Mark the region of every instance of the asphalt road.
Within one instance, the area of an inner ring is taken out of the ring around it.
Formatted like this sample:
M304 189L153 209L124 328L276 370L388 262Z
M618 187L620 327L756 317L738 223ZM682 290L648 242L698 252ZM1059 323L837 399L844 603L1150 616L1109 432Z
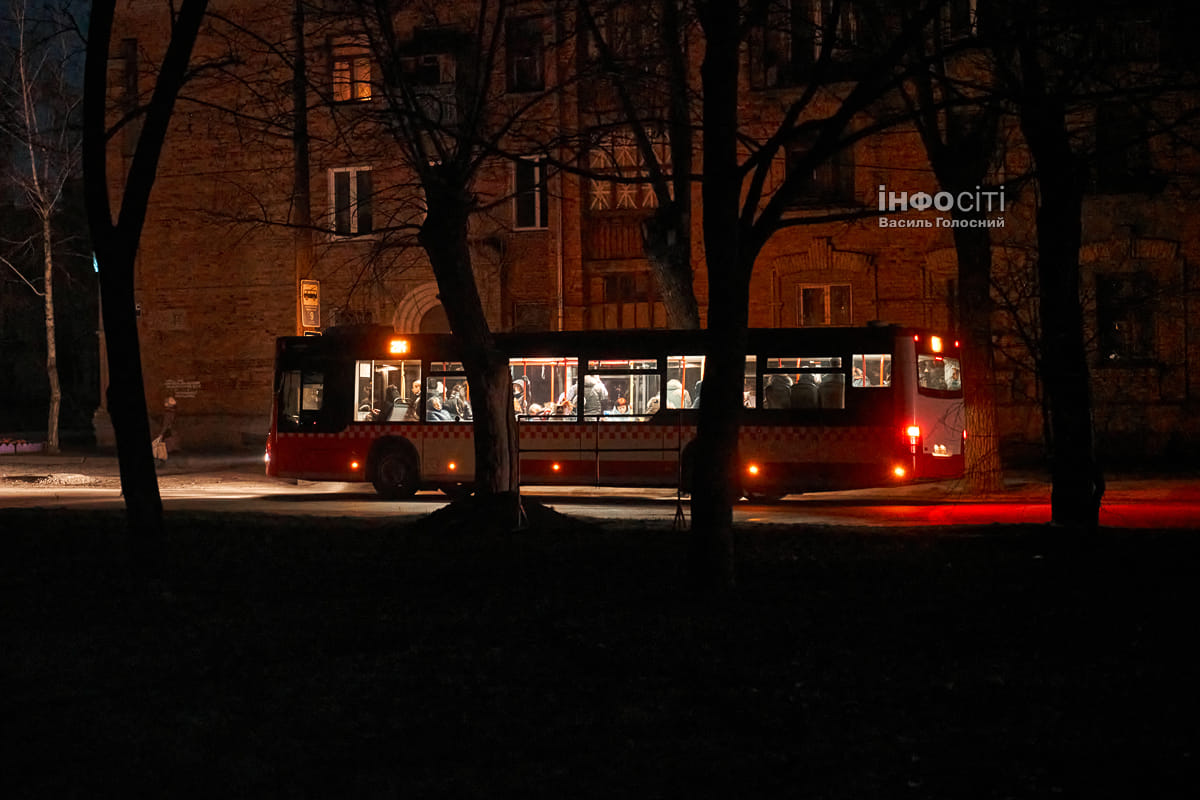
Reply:
M967 497L959 481L855 491L792 495L773 505L740 504L735 511L736 522L748 523L915 527L1049 522L1049 486L1035 475L1009 476L1006 493L981 499ZM422 492L410 501L380 501L368 485L277 480L266 477L258 460L249 456L192 456L175 460L159 473L160 490L167 510L225 512L253 512L324 517L417 517L446 504L447 498L436 492ZM101 456L0 456L0 507L34 507L115 508L122 504L116 459ZM1200 479L1188 477L1152 478L1111 479L1101 514L1102 525L1129 528L1200 528ZM668 490L525 487L524 493L569 514L590 518L672 521L681 510L686 518L689 504Z

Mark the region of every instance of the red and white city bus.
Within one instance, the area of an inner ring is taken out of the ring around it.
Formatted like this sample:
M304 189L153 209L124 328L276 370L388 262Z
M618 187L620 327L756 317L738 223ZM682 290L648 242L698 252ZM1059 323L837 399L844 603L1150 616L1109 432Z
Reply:
M788 493L874 486L962 475L965 432L958 342L926 331L881 325L858 328L751 329L744 381L745 406L738 446L744 495L773 499ZM453 494L469 489L475 471L470 397L457 343L449 334L397 334L385 326L353 326L316 336L280 338L276 344L275 389L266 457L268 475L312 480L370 481L384 497L406 497L425 487ZM687 488L702 391L708 332L651 330L498 334L497 343L509 357L519 429L521 483Z

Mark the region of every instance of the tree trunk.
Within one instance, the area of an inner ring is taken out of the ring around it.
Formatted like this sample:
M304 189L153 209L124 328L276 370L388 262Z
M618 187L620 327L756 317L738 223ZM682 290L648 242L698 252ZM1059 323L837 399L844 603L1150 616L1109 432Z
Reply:
M1065 111L1062 104L1042 92L1036 75L1031 76L1028 52L1022 54L1027 77L1026 90L1033 95L1021 105L1021 129L1030 147L1037 173L1040 204L1037 213L1038 264L1042 376L1052 438L1050 449L1052 477L1051 513L1054 524L1095 530L1105 483L1094 453L1092 404L1080 292L1080 250L1082 235L1083 169L1071 149Z
M677 329L698 329L700 325L698 303L694 293L691 254L690 218L675 201L659 208L653 216L643 221L641 230L644 252L656 277L670 326Z
M516 420L512 399L512 380L507 359L496 347L476 285L468 244L468 223L470 207L466 191L445 188L427 190L427 215L419 235L419 241L430 259L450 326L462 347L463 359L474 410L475 484L477 493L483 495L510 495L517 503L519 496L519 479Z
M736 583L732 521L732 507L742 486L737 472L737 441L743 405L742 394L748 319L749 271L745 269L739 233L740 189L737 142L737 91L740 44L738 32L739 3L734 0L716 0L703 8L701 20L706 34L706 48L701 70L705 132L703 151L705 178L702 189L704 213L703 232L709 283L708 325L714 344L706 360L704 389L693 462L692 507L692 576L698 587L712 592L731 589Z
M121 485L127 513L133 575L141 582L155 580L162 575L165 534L161 501L151 448L150 422L146 404L134 299L132 253L126 242L114 241L97 247L97 260L101 264L100 282L109 371L108 407L116 439Z
M1003 475L999 452L999 438L995 401L995 376L992 356L991 243L987 228L954 228L954 238L958 262L959 288L958 306L962 346L964 403L966 411L965 476L969 491L976 494L999 492L1003 490Z
M184 81L193 47L207 6L207 0L184 0L178 11L124 187L117 223L113 223L107 165L108 132L106 126L110 47L116 0L98 0L92 3L84 78L82 146L85 196L91 240L98 264L109 371L108 405L116 438L122 487L126 508L132 568L135 580L146 585L162 576L165 531L161 500L153 465L136 318L134 275L138 247L161 154L174 104Z
M53 294L53 241L50 216L47 209L42 212L42 230L44 261L44 304L47 350L46 366L50 392L46 448L49 453L58 453L60 448L59 433L59 422L61 402L61 390L57 364L55 322Z

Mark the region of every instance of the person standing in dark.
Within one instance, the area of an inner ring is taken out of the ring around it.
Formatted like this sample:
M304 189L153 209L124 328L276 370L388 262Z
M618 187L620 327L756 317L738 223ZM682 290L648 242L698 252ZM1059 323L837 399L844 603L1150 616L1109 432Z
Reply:
M154 442L161 442L161 446L155 444L155 461L161 465L166 463L167 457L171 452L176 452L180 449L178 437L176 431L176 415L177 401L173 396L169 396L164 402L161 425Z

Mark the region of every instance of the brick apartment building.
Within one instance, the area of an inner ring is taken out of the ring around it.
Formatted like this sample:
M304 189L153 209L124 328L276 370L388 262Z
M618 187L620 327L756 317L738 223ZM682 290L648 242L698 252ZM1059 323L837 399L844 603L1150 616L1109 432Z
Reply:
M186 447L258 445L267 431L274 338L345 321L389 322L402 332L448 330L432 273L412 234L421 219L420 199L391 139L371 126L355 127L355 114L377 106L382 70L359 31L337 14L334 0L312 4L305 20L306 118L311 137L307 167L312 233L298 212L291 57L296 53L293 9L259 1L215 0L193 61L225 64L197 76L176 108L139 254L137 292L148 403L155 409L168 394L178 398ZM1192 152L1164 137L1098 161L1095 189L1085 204L1084 293L1092 336L1098 435L1102 445L1148 454L1185 453L1200 434L1193 412L1200 391L1200 310L1193 296L1200 251ZM494 158L474 186L483 210L472 221L470 246L480 290L493 328L538 330L662 327L667 325L638 233L654 195L636 184L602 181L532 158ZM932 210L905 214L932 227L884 227L876 217L785 228L770 241L755 269L750 316L753 326L861 325L874 320L949 329L954 327L957 262L951 235ZM1029 321L1035 185L1007 184L1002 228L995 228L997 402L1006 443L1036 447L1042 435L1038 380L1019 320ZM539 125L580 130L600 97L570 80L582 54L566 40L562 3L518 2L501 35L498 103L545 95L532 111ZM920 137L910 126L896 126L858 141L816 171L795 217L874 208L880 192L938 192ZM401 25L410 55L401 68L450 114L471 66L445 2L436 20L416 13ZM131 0L118 14L111 70L114 106L129 107L152 86L153 69L165 46L165 3ZM786 99L800 89L788 64L803 51L792 39L771 59L772 38L760 35L743 52L742 114L748 125L769 125ZM641 169L636 149L615 139L598 145L626 179ZM1096 142L1129 125L1118 108L1101 108L1086 125ZM702 312L707 302L699 210L693 218L695 279ZM300 280L319 282L320 321L300 318ZM975 1L951 2L946 22L968 35ZM998 181L1029 167L1018 140L997 168ZM821 0L791 0L792 20L821 13ZM113 175L130 152L130 133L112 140Z

